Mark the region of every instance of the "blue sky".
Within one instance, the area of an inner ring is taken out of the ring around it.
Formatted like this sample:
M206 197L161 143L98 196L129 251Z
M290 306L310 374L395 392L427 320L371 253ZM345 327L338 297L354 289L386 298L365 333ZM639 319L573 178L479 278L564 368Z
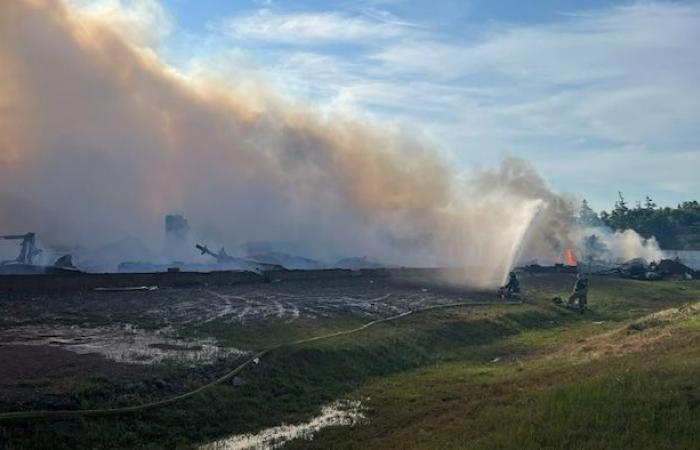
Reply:
M505 153L530 159L556 190L588 198L596 208L610 208L620 189L632 203L648 194L662 205L700 197L700 50L700 2L565 1L411 0L300 1L290 0L122 0L120 5L138 12L157 37L155 44L168 62L187 72L202 64L215 65L232 77L253 67L286 91L325 107L349 108L399 123L431 140L459 171L496 164Z

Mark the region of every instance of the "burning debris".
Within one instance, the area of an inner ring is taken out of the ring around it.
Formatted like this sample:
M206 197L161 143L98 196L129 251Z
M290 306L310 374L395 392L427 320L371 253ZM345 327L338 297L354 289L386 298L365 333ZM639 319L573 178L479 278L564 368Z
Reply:
M567 247L564 252L563 257L564 263L556 263L550 266L545 266L538 264L536 260L518 269L523 272L530 273L578 273L579 264L571 247Z
M625 278L644 280L659 280L668 278L679 277L687 279L694 279L699 276L698 272L682 263L677 259L663 259L658 263L654 261L650 263L643 258L635 258L624 263L612 268L599 271L596 274L619 276Z

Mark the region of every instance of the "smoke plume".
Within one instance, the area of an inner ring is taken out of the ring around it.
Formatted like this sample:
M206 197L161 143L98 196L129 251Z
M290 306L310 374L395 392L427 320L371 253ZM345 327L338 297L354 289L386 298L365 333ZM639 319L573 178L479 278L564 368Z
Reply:
M249 76L232 73L226 82L211 76L186 77L164 64L143 39L134 40L107 15L88 15L53 0L16 0L0 2L0 232L36 231L45 242L89 247L131 236L152 243L162 241L162 217L169 212L183 213L206 240L232 244L253 240L289 241L301 244L309 256L328 258L354 254L401 265L442 265L466 267L464 281L481 286L498 285L515 261L535 257L557 259L572 239L571 202L553 193L527 162L508 157L499 168L458 177L426 142L396 127L340 112L321 114L301 101L291 100Z

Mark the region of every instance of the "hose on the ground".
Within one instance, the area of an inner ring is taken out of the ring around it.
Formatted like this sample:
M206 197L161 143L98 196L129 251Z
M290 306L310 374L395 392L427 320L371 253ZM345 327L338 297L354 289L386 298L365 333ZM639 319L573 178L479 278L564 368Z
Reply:
M224 375L210 382L195 389L179 395L160 400L137 405L114 408L78 410L45 410L6 412L0 413L0 421L36 419L65 419L87 417L116 415L144 411L163 407L195 396L229 380L241 372L250 365L258 363L261 358L270 353L279 349L356 333L362 331L379 324L398 320L408 316L433 310L469 306L481 306L498 304L493 302L462 302L456 303L436 305L414 310L410 310L400 314L381 319L374 320L355 328L278 344L258 352ZM512 302L508 304L520 304Z

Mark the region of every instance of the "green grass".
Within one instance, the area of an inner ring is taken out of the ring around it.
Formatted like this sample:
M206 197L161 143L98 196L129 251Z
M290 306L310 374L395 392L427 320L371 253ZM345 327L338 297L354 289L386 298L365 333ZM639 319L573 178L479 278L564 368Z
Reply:
M352 395L364 399L369 409L370 424L349 430L342 428L323 432L312 442L295 443L298 448L505 448L509 449L530 448L694 448L700 416L700 388L697 375L700 369L700 351L682 353L667 352L651 363L638 355L611 362L599 362L573 367L508 364L469 365L462 363L446 363L405 373L366 385ZM690 344L699 344L697 337Z
M295 442L289 448L442 448L494 449L584 448L597 449L620 448L697 448L697 431L700 421L700 314L660 325L670 332L670 336L636 351L605 359L592 359L579 355L553 354L563 347L589 339L594 350L598 339L602 344L623 338L625 329L643 314L700 300L699 283L640 283L602 280L611 287L596 299L593 315L578 321L574 313L553 318L542 328L523 328L522 332L504 337L485 347L495 356L511 347L518 351L497 362L476 361L465 357L398 374L368 383L352 393L351 397L362 399L368 408L369 424L350 429L340 428L323 431L311 442ZM541 292L530 299L544 308L545 295ZM634 297L626 298L627 288Z
M364 319L348 315L326 320L318 320L303 318L293 321L272 318L261 321L251 321L242 323L235 321L215 320L211 322L187 325L178 330L179 338L201 338L214 337L220 344L247 350L260 350L284 343L335 332L356 327L364 323Z

